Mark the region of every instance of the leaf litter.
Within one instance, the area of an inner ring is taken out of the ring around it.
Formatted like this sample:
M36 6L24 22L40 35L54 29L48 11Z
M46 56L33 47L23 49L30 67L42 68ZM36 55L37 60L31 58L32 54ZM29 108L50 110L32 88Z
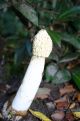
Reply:
M58 86L52 85L48 83L44 83L43 86L40 87L30 108L25 117L17 116L12 116L10 111L10 107L11 105L9 103L10 99L12 100L13 93L11 94L5 102L2 109L1 110L0 116L3 121L10 121L10 120L14 121L18 120L16 121L24 121L24 118L27 121L41 121L39 120L46 121L75 121L77 117L77 121L80 119L80 93L72 84L66 83L65 84L60 86L60 85ZM5 89L6 85L5 85L0 91L0 93L2 93L6 91L7 94L8 90L10 91L10 88Z

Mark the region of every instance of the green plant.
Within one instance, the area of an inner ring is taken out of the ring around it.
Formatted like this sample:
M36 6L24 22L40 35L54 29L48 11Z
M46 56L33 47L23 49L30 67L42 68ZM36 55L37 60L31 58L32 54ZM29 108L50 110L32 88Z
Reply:
M13 44L14 46L14 63L18 64L19 61L19 59L21 64L23 60L24 61L24 53L28 53L29 52L31 56L31 52L31 42L30 44L27 43L26 45L30 45L30 46L27 46L28 50L30 50L30 51L26 52L26 51L27 50L22 48L26 48L24 43L28 40L29 37L33 37L33 36L37 31L38 30L42 28L46 28L47 31L51 37L52 38L54 47L53 48L53 52L52 52L50 57L49 58L50 63L51 61L52 67L53 69L55 65L57 66L57 70L54 74L50 72L51 76L50 78L49 75L50 74L45 74L46 79L54 83L60 83L66 81L73 80L72 67L74 67L74 69L75 71L77 64L79 67L80 63L80 4L79 0L75 1L69 0L60 1L62 0L54 0L50 1L46 0L47 1L39 0L17 0L13 0L6 2L6 0L5 0L1 2L1 6L0 11L2 14L0 21L0 32L2 37L7 38L8 44L9 45L12 47ZM3 24L3 19L6 20L6 16L7 17L12 19L7 20L6 24L10 24L12 21L12 29L8 30ZM78 85L79 84L78 81L80 78L79 76L77 81L74 82ZM5 12L10 12L11 14L9 15ZM14 17L13 18L11 17L10 16L10 15ZM17 46L16 43L16 39L17 41ZM45 71L45 73L49 73L47 72ZM4 15L5 13L7 16ZM3 6L6 5L6 7ZM5 36L6 34L7 36L7 37ZM80 88L80 86L77 87ZM2 17L4 16L5 18ZM71 65L73 66L69 66L70 65Z

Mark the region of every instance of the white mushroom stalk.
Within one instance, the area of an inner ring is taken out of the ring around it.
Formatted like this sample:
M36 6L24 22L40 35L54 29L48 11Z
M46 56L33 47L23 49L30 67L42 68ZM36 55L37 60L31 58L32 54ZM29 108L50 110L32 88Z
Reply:
M18 112L23 112L28 110L35 96L41 82L44 68L45 62L45 58L49 56L52 50L52 41L46 30L43 29L41 30L35 35L33 43L33 55L32 57L29 65L26 72L21 85L12 103L12 109L13 109Z

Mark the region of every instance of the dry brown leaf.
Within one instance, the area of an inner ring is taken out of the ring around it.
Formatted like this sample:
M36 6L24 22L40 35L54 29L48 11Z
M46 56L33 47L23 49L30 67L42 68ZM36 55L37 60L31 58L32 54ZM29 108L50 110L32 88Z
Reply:
M73 88L73 85L66 84L65 87L68 88Z
M59 109L67 109L69 107L69 103L66 101L64 102L60 102L56 103L56 108Z
M55 120L53 119L61 121L64 117L65 116L64 112L60 111L53 113L51 116L52 119Z
M62 97L54 101L55 103L68 101L68 100L67 96L63 96L65 97Z
M50 91L52 91L48 88L39 88L37 93L35 97L36 98L44 99L48 98L49 94L50 96Z
M74 87L71 85L66 85L65 87L60 89L59 92L60 90L60 95L63 96L64 95L75 91Z
M72 109L76 106L75 102L71 104L69 108Z
M57 100L55 100L57 110L58 109L67 109L69 105L67 96L65 96Z
M65 119L66 117L67 121L74 121L74 117L71 112L70 113L66 113Z
M71 69L78 65L79 63L80 65L80 59L76 59L78 60L75 60L71 62L70 61L67 67L67 69Z
M80 92L79 94L78 92L77 97L78 102L80 102Z

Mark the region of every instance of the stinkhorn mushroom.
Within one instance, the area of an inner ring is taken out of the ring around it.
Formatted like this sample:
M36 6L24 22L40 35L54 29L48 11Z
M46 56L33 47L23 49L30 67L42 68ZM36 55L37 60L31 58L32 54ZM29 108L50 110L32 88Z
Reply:
M29 65L26 72L21 85L14 99L13 100L12 105L12 109L16 111L17 112L27 112L27 111L29 108L34 98L39 87L40 83L42 79L43 72L45 63L45 58L49 56L52 50L52 41L50 37L45 29L40 30L36 35L35 35L33 43L33 55L32 57Z

